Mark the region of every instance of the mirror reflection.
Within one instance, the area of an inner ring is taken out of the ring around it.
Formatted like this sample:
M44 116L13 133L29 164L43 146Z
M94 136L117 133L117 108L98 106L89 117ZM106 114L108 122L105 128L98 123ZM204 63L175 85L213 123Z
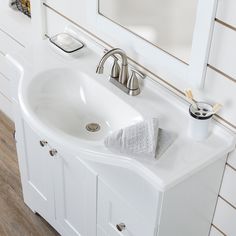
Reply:
M103 16L125 28L154 45L186 63L189 63L191 52L192 43L198 0L143 0L139 1L135 0L99 0L99 13Z

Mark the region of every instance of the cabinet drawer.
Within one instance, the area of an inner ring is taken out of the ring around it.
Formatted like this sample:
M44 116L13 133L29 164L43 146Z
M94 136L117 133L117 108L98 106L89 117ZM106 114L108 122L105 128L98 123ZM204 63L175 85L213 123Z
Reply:
M235 186L236 180L236 171L231 168L232 167L226 166L225 172L224 176L220 193L221 196L229 202L236 207L236 190Z
M11 91L10 84L10 80L6 77L0 72L0 92L10 100L11 100Z
M10 53L14 53L24 48L23 46L18 43L13 39L10 37L0 29L0 51L4 54Z
M98 225L98 235L102 235L102 232L106 232L107 235L112 236L152 236L156 235L155 225L151 225L148 219L146 218L138 212L123 199L119 194L112 190L99 178L98 185L98 217L97 221ZM117 225L124 223L125 227L122 231L117 230Z
M8 78L9 79L11 79L12 71L5 56L4 57L1 53L0 55L0 74L1 74Z
M9 0L0 0L1 4L0 11L0 29L5 32L6 32L19 42L24 45L32 40L31 38L33 27L31 18L28 17L16 10L11 9L9 6Z

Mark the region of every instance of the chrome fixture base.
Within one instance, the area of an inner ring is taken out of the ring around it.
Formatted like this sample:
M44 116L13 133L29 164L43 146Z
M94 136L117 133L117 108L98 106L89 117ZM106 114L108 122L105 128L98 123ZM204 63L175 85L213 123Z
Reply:
M129 95L134 96L138 95L140 93L140 89L138 89L132 90L126 87L126 85L120 83L117 79L110 77L109 81L124 92Z
M140 94L140 88L134 90L130 89L129 88L129 93L127 93L131 96L138 96L136 95Z
M139 82L137 76L137 75L141 77L141 78L145 78L145 75L144 75L139 71L134 68L131 68L132 74L133 75L129 76L128 69L128 62L126 53L121 49L117 48L116 48L109 51L105 50L105 54L100 61L96 69L96 73L101 74L102 74L104 69L104 65L106 61L109 57L113 57L114 58L114 62L112 68L110 78L110 82L127 94L133 96L137 96L140 92ZM117 54L121 57L122 61L121 64L121 68L118 63L118 58L114 55Z

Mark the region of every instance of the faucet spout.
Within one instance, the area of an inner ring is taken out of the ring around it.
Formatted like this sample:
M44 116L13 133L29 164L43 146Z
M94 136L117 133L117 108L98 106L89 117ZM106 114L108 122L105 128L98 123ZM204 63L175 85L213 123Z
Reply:
M122 84L126 85L128 78L128 62L126 54L122 49L116 48L109 51L105 54L104 55L101 59L97 67L96 72L96 73L100 74L104 73L103 72L104 65L106 61L109 57L114 55L116 54L120 55L122 60L121 65L121 71L119 75L119 82Z
M101 66L98 65L96 69L96 73L99 74L103 74L104 68L105 67Z

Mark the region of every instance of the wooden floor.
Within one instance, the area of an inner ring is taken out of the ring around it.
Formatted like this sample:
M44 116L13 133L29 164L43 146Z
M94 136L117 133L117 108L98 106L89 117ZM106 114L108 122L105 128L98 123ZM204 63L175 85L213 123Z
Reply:
M23 201L21 185L17 159L15 143L13 138L14 124L0 111L0 236L52 236L59 235L50 225L39 216L34 214L24 203Z

